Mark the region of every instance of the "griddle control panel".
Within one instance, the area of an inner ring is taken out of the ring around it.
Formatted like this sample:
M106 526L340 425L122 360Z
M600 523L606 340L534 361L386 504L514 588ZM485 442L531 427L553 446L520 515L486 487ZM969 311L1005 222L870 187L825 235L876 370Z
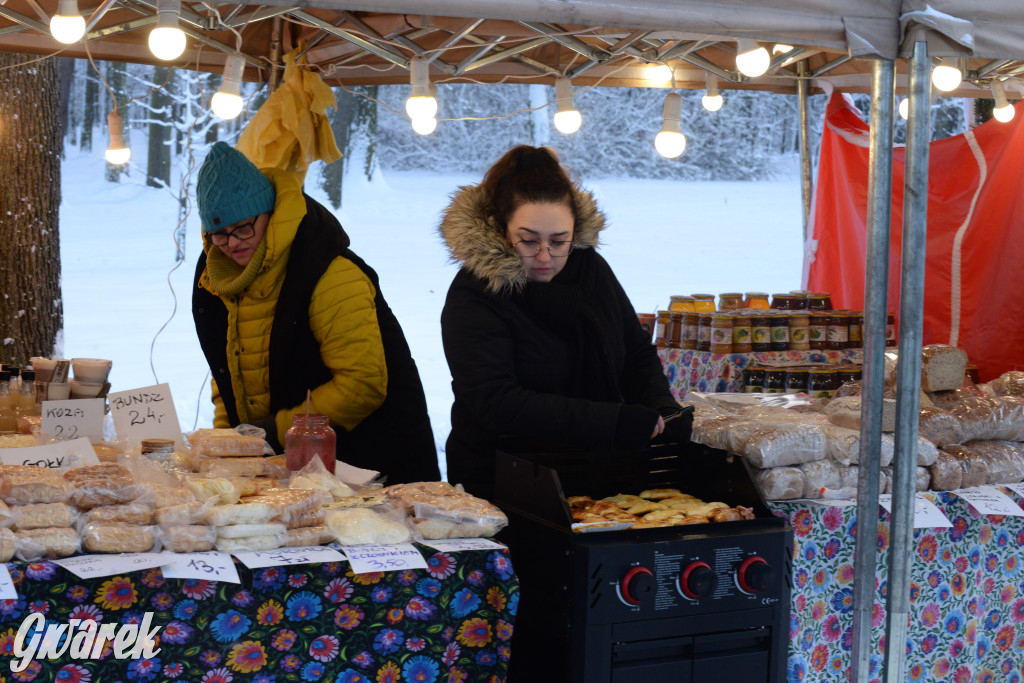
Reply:
M785 584L786 549L784 533L767 533L732 537L702 538L615 547L591 547L586 553L589 561L588 574L594 579L589 585L590 610L596 617L604 613L619 620L630 613L642 618L680 613L697 613L771 606L780 603L787 592Z

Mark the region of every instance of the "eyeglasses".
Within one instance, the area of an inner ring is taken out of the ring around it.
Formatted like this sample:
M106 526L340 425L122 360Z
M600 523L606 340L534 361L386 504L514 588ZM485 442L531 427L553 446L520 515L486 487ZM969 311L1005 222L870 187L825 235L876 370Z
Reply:
M572 251L574 247L574 240L553 240L546 245L542 242L537 240L522 240L514 242L512 246L521 257L534 257L539 255L542 248L547 249L549 256L556 258L567 257Z
M259 219L258 215L249 221L238 226L232 230L226 231L219 231L208 233L211 242L216 246L223 246L227 244L232 236L239 241L243 241L249 239L255 234L255 222Z

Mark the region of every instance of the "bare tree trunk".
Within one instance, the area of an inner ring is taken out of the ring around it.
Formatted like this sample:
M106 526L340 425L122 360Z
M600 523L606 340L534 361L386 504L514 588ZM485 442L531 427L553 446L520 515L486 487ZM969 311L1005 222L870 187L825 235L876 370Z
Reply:
M331 127L339 149L348 151L349 143L350 128L356 108L355 96L340 88L335 88L334 92L337 100L337 105L331 115ZM346 158L343 158L324 167L321 179L321 186L325 191L331 204L335 210L340 209L342 204L342 187Z
M80 140L80 149L84 151L91 151L94 128L96 124L98 105L98 75L92 72L90 66L86 71L85 99Z
M0 244L4 253L0 263L0 361L25 366L31 356L52 354L63 324L60 282L59 216L61 165L61 126L58 60L52 58L20 66L36 57L0 52L0 119L5 123L0 130L0 198Z
M169 143L170 137L173 84L168 76L169 67L159 66L154 67L152 79L154 83L162 83L167 79L167 84L162 88L154 89L150 97L150 115L146 185L153 187L165 187L170 185L171 150Z
M75 60L70 58L59 58L60 87L60 104L59 102L61 121L61 154L63 158L64 145L63 142L67 136L69 125L69 117L70 113L69 109L71 89L75 65Z

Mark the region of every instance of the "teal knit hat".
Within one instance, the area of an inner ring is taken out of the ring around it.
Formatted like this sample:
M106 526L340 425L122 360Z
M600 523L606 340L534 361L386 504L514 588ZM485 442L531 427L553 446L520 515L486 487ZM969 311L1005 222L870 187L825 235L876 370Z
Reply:
M259 169L240 152L224 142L218 140L209 151L199 171L197 183L197 198L203 233L209 233L261 214L273 212L276 195L273 184Z

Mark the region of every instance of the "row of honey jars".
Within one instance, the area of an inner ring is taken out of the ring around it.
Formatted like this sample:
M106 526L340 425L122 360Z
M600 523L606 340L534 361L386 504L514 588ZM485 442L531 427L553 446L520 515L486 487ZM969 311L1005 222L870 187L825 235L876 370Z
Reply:
M861 380L861 365L840 365L824 364L808 366L772 367L753 365L744 370L744 390L748 393L805 393L814 398L831 398L842 384Z
M670 297L669 312L679 312L712 313L718 311L725 311L745 309L770 309L768 294L760 292L749 292L745 294L736 292L723 293L718 296L718 304L715 303L715 296L711 294L675 295Z

